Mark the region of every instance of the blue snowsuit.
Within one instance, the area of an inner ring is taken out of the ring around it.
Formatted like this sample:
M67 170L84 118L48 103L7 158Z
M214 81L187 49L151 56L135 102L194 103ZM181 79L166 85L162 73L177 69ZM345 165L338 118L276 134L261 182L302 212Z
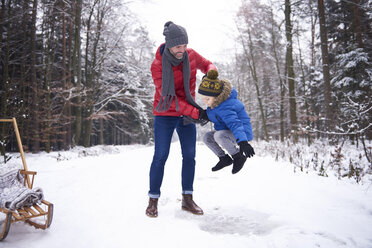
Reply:
M210 121L214 123L214 127L216 131L223 130L230 130L233 134L235 138L237 143L241 141L249 141L253 139L253 134L249 116L248 115L242 102L237 99L237 92L233 87L232 89L231 83L226 80L224 84L223 92L217 97L215 102L212 106L207 108L207 114Z

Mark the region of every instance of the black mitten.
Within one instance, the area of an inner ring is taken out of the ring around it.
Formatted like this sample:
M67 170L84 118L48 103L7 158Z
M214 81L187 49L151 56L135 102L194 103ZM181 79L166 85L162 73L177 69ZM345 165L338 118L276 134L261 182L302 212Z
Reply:
M207 114L206 110L202 109L199 109L199 115L198 119L202 121L208 121L206 122L210 121Z
M256 154L255 153L253 147L246 141L242 141L237 144L241 147L240 148L241 153L243 153L246 157L251 158L249 157L254 157L252 156Z

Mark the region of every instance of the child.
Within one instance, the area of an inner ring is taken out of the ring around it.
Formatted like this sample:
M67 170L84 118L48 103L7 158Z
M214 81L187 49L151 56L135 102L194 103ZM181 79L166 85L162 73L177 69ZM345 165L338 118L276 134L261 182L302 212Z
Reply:
M229 165L233 164L232 174L234 174L240 171L248 157L252 157L255 153L253 147L247 142L253 139L252 129L249 116L245 110L244 105L237 98L237 92L228 80L223 79L219 80L217 70L210 70L203 78L198 90L198 92L202 97L203 102L208 106L206 113L211 122L213 122L215 130L206 133L203 137L203 142L219 157L219 161L212 169L212 171L217 171ZM226 154L223 148L230 154Z

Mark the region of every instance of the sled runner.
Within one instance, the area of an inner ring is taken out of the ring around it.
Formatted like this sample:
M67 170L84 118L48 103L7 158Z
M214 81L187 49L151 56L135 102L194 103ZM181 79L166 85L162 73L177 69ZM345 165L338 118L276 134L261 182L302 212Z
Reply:
M15 222L23 221L33 226L44 230L50 227L52 221L53 215L53 204L42 199L41 204L34 204L31 206L25 206L18 208L13 211L6 208L0 208L0 215L5 214L5 220L2 215L2 217L0 220L0 241L5 239L9 231L11 224ZM37 173L33 171L28 171L26 163L22 144L16 120L15 117L11 119L0 119L0 122L8 122L13 123L14 131L15 132L18 145L23 165L23 170L20 170L20 174L24 177L23 185L31 190L34 182L34 178Z

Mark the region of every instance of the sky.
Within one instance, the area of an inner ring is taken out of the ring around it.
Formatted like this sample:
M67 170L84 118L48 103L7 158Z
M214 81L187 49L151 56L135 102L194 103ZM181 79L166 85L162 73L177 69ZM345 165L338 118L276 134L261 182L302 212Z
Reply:
M237 10L241 4L241 0L190 0L186 1L172 0L144 0L130 2L129 7L132 11L138 15L141 21L148 29L150 38L155 41L156 48L164 42L163 29L164 25L167 21L171 21L178 25L182 26L187 30L189 41L188 47L192 48L204 57L214 62L218 61L223 62L234 56L235 47L235 43L234 39L237 32L236 26L234 20Z

